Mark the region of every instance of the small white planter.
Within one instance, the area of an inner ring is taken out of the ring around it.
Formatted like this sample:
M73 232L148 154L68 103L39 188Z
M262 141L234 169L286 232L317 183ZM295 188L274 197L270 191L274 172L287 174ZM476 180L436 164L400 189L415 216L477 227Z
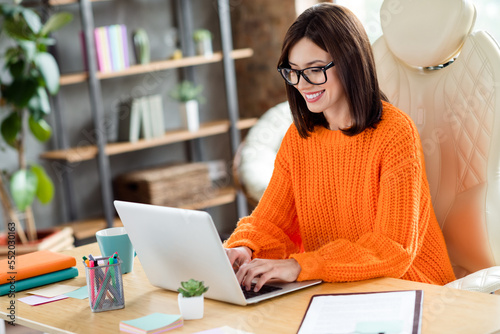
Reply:
M199 319L203 318L204 310L204 295L199 296L186 298L181 294L179 292L178 297L178 303L180 311L184 320L190 320Z
M182 126L187 129L191 132L197 132L200 126L199 117L198 101L194 100L191 100L180 104L180 108L182 121Z
M212 57L213 56L213 52L212 41L209 39L202 39L204 40L197 41L195 45L196 45L196 51L197 55L204 56L208 58Z

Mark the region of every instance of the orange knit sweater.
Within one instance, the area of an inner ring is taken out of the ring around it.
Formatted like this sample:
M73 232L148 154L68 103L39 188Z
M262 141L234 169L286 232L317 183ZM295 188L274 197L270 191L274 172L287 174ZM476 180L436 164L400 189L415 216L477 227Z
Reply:
M433 211L418 132L410 118L394 106L384 102L382 118L376 129L367 129L359 135L351 137L318 126L308 139L301 138L293 124L286 133L276 158L273 176L259 204L250 216L241 219L235 231L225 243L226 247L247 246L253 250L253 257L276 259L295 258L302 268L298 280L319 279L330 282L345 282L385 276L436 284L445 284L455 279L443 237Z

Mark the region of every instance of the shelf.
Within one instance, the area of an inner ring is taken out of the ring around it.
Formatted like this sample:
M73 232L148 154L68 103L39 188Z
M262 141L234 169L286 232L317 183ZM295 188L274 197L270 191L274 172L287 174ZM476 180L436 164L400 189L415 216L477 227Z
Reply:
M180 207L184 209L196 210L223 205L226 204L231 203L235 200L236 192L235 188L229 187L219 189L218 190L214 197L200 202L188 205L181 205Z
M96 232L107 227L105 219L101 218L94 219L91 219L64 224L63 226L71 227L73 229L73 233L76 240L81 240L94 237ZM200 202L188 205L181 206L181 208L186 209L197 210L227 204L234 202L236 194L236 190L231 187L226 187L218 190L218 192L210 199ZM121 227L123 225L120 219L116 217L113 223L113 227Z
M177 68L220 62L223 58L222 52L215 52L211 57L199 56L187 57L176 60L168 60L151 62L151 63L143 65L133 65L126 69L118 71L105 73L99 72L97 74L98 79L107 79L120 77L147 73L159 71L168 69ZM60 81L61 86L74 84L84 82L88 79L88 72L82 72L80 73L66 74L61 76ZM250 57L254 54L252 49L245 49L233 50L230 56L234 59L241 59Z
M228 132L230 124L229 120L208 122L201 125L199 130L195 132L191 132L183 129L167 131L164 136L147 140L141 139L134 143L128 142L117 142L106 145L105 151L107 155L115 155L174 143L221 134ZM90 160L96 158L98 150L94 144L87 146L82 146L65 150L48 151L40 155L41 158L49 160L60 160L72 163ZM257 122L256 118L239 120L237 124L238 129L245 129L251 127Z
M102 229L108 228L106 222L104 218L97 218L93 219L90 219L72 222L61 225L73 228L73 235L76 240L81 240L89 238L94 237L96 232ZM115 218L113 222L113 227L122 227L123 225L119 218Z

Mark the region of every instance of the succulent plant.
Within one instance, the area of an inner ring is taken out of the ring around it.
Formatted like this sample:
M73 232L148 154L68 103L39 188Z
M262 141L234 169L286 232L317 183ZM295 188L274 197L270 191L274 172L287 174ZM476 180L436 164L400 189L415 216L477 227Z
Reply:
M172 98L181 102L186 102L192 100L196 100L203 104L204 98L201 93L204 87L200 85L196 85L190 81L185 80L175 86L173 90L169 93Z
M210 287L205 287L203 281L199 281L192 279L188 281L181 282L181 287L177 291L182 294L185 298L200 296L205 293L208 289Z

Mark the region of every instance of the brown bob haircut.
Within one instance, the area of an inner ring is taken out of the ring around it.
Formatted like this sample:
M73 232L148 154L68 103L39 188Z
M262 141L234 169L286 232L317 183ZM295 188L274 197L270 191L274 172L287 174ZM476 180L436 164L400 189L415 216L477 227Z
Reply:
M352 124L349 128L341 130L346 135L353 136L362 132L369 127L375 128L381 118L382 110L382 100L388 101L384 94L380 91L376 74L374 59L370 43L366 33L361 23L351 11L344 7L330 3L322 3L313 6L303 12L289 28L285 37L279 61L279 67L290 67L288 57L290 51L297 42L303 38L307 38L331 55L341 83L344 89L349 105ZM323 113L316 114L309 111L304 99L295 87L285 83L287 95L295 125L301 137L307 138L317 124L328 128L328 123Z

